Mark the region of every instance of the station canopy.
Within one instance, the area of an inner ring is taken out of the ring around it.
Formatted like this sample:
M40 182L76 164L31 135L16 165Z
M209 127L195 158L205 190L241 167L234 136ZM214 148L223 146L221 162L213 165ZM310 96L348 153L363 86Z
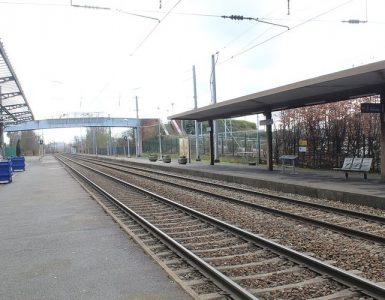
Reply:
M279 111L287 109L320 104L334 102L378 94L385 89L385 61L377 62L357 67L290 84L264 91L251 94L181 113L170 116L169 119L184 120L195 120L200 121L238 117L271 111Z
M1 115L0 118L2 118L5 126L22 123L22 122L34 120L34 117L30 107L27 101L18 79L15 73L4 49L3 45L0 40L0 93L1 97L0 106Z

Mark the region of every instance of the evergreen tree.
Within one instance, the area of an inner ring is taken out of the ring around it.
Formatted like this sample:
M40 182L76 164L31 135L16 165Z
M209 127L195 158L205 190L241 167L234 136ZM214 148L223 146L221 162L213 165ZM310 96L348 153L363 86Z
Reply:
M21 154L20 139L18 139L16 147L16 156L20 157L21 155Z

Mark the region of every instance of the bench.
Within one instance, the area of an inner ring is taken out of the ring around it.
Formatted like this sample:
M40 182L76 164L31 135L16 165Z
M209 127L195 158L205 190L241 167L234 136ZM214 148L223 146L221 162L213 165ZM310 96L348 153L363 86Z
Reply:
M285 173L285 169L288 168L292 168L292 174L295 174L295 159L299 158L298 157L297 155L283 155L279 157L279 160L281 160L282 168L282 173Z
M362 172L364 175L364 179L367 180L367 174L370 170L372 162L372 158L363 158L357 157L351 158L353 157L348 157L344 159L343 166L340 168L333 168L333 170L341 171L345 171L345 176L346 180L348 177L348 173L351 172Z

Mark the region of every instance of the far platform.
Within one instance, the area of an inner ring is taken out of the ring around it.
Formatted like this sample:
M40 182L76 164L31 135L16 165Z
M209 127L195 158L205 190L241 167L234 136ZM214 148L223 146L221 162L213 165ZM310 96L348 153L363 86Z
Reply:
M169 170L171 169L186 175L195 175L220 180L250 185L252 186L290 193L322 198L385 209L385 183L380 181L380 175L369 173L366 181L362 173L350 173L348 179L345 179L344 173L331 170L308 169L296 168L294 175L289 168L282 172L281 166L274 166L274 171L268 171L265 165L250 166L246 164L218 163L211 165L207 161L203 162L198 162L193 160L185 165L178 164L177 160L173 159L171 163L165 163L161 161L151 162L146 157L133 157L129 158L125 157L101 156L102 158L125 160L135 164L143 164L149 167L164 170Z

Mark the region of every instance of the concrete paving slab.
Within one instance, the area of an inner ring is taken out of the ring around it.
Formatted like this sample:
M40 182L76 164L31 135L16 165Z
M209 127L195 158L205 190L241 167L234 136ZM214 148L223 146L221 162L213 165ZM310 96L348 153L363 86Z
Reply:
M26 171L15 174L13 183L0 186L0 299L135 299L139 300L154 299L191 299L178 285L170 280L162 269L143 252L139 246L133 243L119 227L61 166L53 157L45 156L41 162L36 158L27 158Z

